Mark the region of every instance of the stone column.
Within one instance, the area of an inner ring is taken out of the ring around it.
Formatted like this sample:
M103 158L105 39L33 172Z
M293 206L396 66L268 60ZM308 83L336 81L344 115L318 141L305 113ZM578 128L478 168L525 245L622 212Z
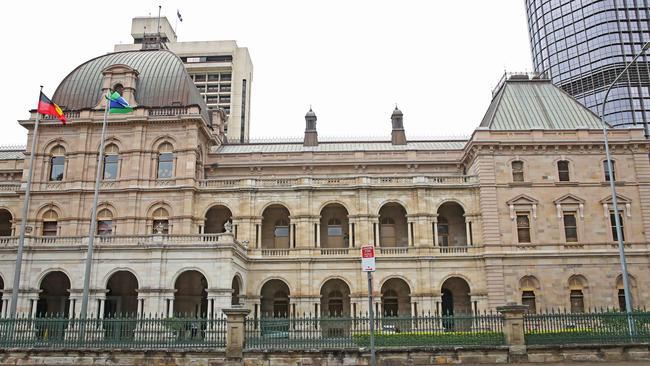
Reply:
M432 222L433 220L434 231L433 236L434 234L434 238L433 242L435 247L439 246L438 240L438 220L437 216L438 215L434 216Z
M372 222L374 230L375 243L375 247L381 247L380 230L380 222L378 218Z
M348 227L349 225L348 232L348 238L349 248L352 248L356 246L356 244L354 240L352 240L356 238L354 234L354 222L350 220L349 219Z
M470 222L471 224L471 220L469 217L465 217L466 234L466 238L467 246L471 246L473 245L472 241L471 228Z
M213 288L207 290L208 296L208 302L212 301L213 306L212 309L215 318L220 317L223 309L230 308L232 300L232 288Z
M226 357L231 358L242 358L245 336L244 332L245 328L245 318L250 312L250 310L242 308L229 308L227 309L223 309L223 313L226 315L227 319L226 350Z
M413 225L413 221L407 220L407 245L408 247L412 247L414 244L412 238L413 240L413 228L412 230Z
M528 305L518 305L514 303L509 303L504 306L497 307L497 311L503 314L504 318L503 329L507 346L509 346L509 352L512 354L520 354L522 355L526 353L526 348L524 336L524 313L528 310Z
M316 222L314 225L315 231L316 229L315 235L316 239L316 243L315 244L316 248L320 248L321 246L321 239L320 230L321 232L320 222Z

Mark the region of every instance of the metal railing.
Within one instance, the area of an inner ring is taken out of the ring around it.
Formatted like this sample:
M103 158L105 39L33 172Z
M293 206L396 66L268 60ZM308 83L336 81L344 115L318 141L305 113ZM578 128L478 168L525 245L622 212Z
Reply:
M375 318L375 345L380 348L401 347L446 347L469 346L498 346L506 344L502 327L502 316L498 314L443 316L429 314L415 317L393 317L387 316ZM283 349L339 349L343 348L354 349L369 347L370 327L368 315L354 316L341 317L316 317L312 316L247 319L245 329L245 348L270 350Z
M552 310L539 314L526 314L524 318L524 331L526 343L530 345L539 344L553 344L557 345L564 344L607 343L627 343L650 342L650 311L634 311L630 313L607 310L584 313L573 313ZM629 319L634 327L629 327Z
M125 316L104 318L91 317L86 319L69 318L62 316L28 317L0 319L0 348L23 348L66 349L82 348L109 349L141 349L145 350L202 348L206 349L225 348L227 327L225 317L211 319L191 317L174 318Z

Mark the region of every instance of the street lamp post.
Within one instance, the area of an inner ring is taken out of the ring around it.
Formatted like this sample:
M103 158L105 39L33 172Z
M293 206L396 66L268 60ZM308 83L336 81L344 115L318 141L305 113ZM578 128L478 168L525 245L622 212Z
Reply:
M628 277L627 266L621 226L618 207L615 183L614 177L612 173L612 163L608 140L607 129L607 125L604 120L605 112L605 107L609 93L613 87L617 82L637 60L644 52L650 48L650 41L644 45L642 49L615 79L607 89L601 105L601 112L600 117L602 124L604 139L607 166L612 198L612 202L614 213L615 226L617 237L624 289L625 304L628 315L632 312L632 307ZM630 321L630 331L632 331L632 324ZM647 133L647 122L645 124Z

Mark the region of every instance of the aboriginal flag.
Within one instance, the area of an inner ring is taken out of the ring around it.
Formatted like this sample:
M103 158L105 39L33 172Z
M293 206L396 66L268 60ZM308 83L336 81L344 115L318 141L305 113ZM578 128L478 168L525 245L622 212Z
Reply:
M49 99L46 95L41 92L38 105L37 112L46 115L54 116L58 118L65 126L67 119L60 107Z

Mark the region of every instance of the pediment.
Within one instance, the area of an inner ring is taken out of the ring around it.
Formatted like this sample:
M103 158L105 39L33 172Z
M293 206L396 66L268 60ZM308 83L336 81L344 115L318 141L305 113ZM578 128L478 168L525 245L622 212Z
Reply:
M558 204L562 205L573 204L584 204L585 200L579 197L572 194L566 194L562 196L553 201L556 205Z
M534 198L524 194L521 194L511 199L506 202L508 205L537 205L539 201Z
M617 195L617 202L620 203L626 204L627 203L631 203L632 201L631 199L625 196L618 194ZM612 202L612 196L610 195L604 198L599 201L602 204L611 204Z
M136 76L140 73L137 70L127 65L123 64L114 64L110 66L109 66L102 70L102 74L106 75L107 74L135 74Z

